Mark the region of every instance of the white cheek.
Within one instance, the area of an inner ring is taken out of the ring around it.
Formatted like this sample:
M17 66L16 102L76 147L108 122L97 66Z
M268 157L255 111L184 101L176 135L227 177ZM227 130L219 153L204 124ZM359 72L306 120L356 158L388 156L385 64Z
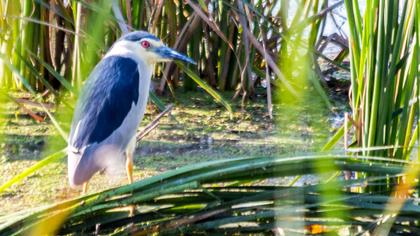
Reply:
M155 64L158 60L158 56L154 53L150 51L142 50L141 56L140 54L139 56L145 61L146 61L151 64Z
M139 57L137 56L143 54L142 49L141 47L132 42L122 41L120 41L113 45L113 46L108 52L105 56L105 57L114 56L133 57Z

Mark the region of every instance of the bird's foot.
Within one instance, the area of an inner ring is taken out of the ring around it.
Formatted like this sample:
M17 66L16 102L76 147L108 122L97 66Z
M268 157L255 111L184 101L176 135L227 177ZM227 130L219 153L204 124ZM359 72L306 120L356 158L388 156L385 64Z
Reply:
M128 207L129 215L127 216L132 217L135 215L135 209L136 211L135 205L132 205Z

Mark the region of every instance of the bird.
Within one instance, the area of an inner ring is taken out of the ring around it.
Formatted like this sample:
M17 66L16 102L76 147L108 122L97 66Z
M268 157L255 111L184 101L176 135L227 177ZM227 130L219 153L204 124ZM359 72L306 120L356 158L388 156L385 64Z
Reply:
M178 60L193 64L196 64L192 59L168 47L156 36L145 31L133 31L122 36L117 40L90 73L82 89L76 105L71 125L67 148L68 166L68 179L71 187L83 186L83 193L86 193L88 182L95 173L109 170L124 162L129 184L133 183L133 156L136 144L136 131L144 115L147 103L153 69L156 63Z

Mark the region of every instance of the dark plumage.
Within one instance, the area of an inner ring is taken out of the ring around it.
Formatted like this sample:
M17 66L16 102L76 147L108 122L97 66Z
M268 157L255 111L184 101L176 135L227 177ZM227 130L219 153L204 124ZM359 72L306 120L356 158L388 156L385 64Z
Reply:
M145 31L136 31L129 33L123 36L118 40L122 41L120 40L136 41L140 41L141 39L148 38L155 40L159 40L156 36Z
M68 174L70 186L75 186L83 184L85 193L88 180L97 172L104 170L112 174L119 174L122 169L124 160L129 183L132 183L133 156L136 143L136 131L145 113L154 63L177 59L192 63L193 60L165 46L156 36L144 31L136 31L125 35L115 42L102 60L97 65L89 76L77 104L71 128L67 152L68 156Z
M112 56L104 59L96 67L92 73L96 76L88 80L82 92L82 97L77 105L70 136L71 144L74 148L79 149L86 146L103 141L115 130L120 126L130 110L133 103L137 105L139 94L139 74L136 62L131 59L122 57ZM77 137L73 137L76 126L82 121L79 125Z

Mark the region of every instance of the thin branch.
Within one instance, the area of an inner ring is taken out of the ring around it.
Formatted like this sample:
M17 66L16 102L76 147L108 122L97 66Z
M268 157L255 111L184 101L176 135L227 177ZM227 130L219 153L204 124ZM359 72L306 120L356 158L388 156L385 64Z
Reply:
M164 111L163 111L151 122L141 131L137 133L136 137L137 141L139 141L152 131L155 127L156 128L159 123L161 118L166 114L170 112L173 108L173 104L169 104Z
M266 71L266 80L267 98L267 108L270 119L273 119L273 109L271 91L271 80L269 74L269 68L268 64L266 63L265 67ZM261 34L263 38L262 44L264 51L264 58L267 63L267 58L269 56L266 49L266 45L265 43L267 39L266 40L266 36L261 27Z
M283 82L286 88L293 94L297 96L297 94L295 90L286 79L285 77L278 67L276 63L268 53L258 41L254 35L248 30L246 30L246 32L250 40L250 41L257 50L262 56L267 55L266 60L272 71L277 75L281 82Z

